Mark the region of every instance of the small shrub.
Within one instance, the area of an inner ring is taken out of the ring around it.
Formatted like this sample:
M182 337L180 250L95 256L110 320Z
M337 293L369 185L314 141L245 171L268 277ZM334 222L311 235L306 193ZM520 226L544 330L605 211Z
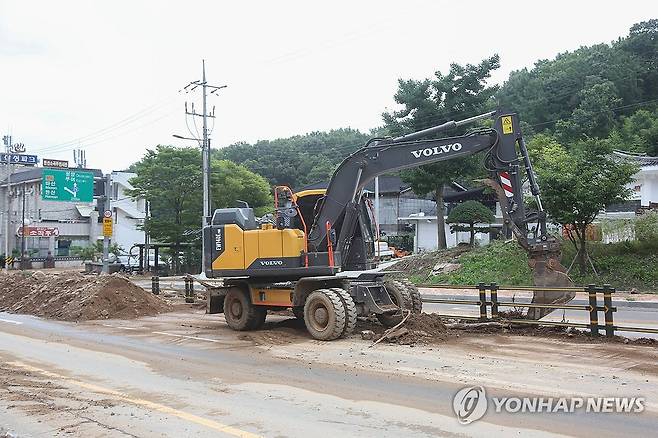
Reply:
M639 217L635 222L635 235L637 240L646 244L658 246L658 212L651 212Z

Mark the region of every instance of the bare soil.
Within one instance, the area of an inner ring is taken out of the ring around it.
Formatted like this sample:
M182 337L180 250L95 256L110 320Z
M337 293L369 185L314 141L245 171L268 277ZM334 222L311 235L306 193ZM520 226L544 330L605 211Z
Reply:
M459 245L456 247L444 250L424 253L409 256L402 259L393 265L385 269L385 271L401 271L401 274L391 273L390 277L407 276L411 273L418 275L426 280L431 274L433 269L438 263L445 262L458 262L459 256L472 249L467 245Z
M72 272L46 273L39 271L33 272L17 272L0 275L0 311L27 314L43 317L68 321L79 321L101 319L129 319L144 316L150 316L173 310L171 305L134 284L119 274L95 276L84 275Z
M402 345L440 345L459 338L498 335L505 335L553 338L575 343L618 343L654 347L658 347L658 340L651 338L643 338L631 339L619 336L608 338L604 336L592 337L588 331L577 330L569 327L551 326L540 326L510 323L504 320L488 325L484 325L472 320L459 320L442 318L439 314L412 314L401 327L389 332L374 318L359 319L356 330L357 334L362 331L369 330L375 333L372 341L376 341L384 337L380 342Z

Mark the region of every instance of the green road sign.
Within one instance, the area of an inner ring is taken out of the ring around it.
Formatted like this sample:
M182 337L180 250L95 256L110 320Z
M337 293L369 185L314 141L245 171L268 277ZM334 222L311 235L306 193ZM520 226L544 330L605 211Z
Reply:
M93 202L93 191L94 177L93 173L73 170L44 169L42 180L42 199L48 201Z

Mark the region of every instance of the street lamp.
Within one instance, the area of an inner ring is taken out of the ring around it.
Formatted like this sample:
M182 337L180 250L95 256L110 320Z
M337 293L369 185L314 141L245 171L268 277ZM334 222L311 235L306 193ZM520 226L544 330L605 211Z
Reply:
M173 138L188 140L192 140L200 142L202 140L195 138L190 137L186 137L179 135L175 134L171 136L175 137Z

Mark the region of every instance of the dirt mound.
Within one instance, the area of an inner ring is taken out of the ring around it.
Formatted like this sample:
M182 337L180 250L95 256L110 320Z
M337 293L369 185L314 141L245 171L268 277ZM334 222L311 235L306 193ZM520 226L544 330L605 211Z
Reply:
M143 316L151 316L171 310L171 306L162 300L134 284L119 274L95 276L88 276L77 273L46 273L37 271L35 272L17 272L0 275L0 311L27 314L68 321L79 321L99 319L128 319Z
M385 269L385 271L401 271L401 273L394 273L388 274L393 278L403 276L407 277L412 276L425 280L431 276L433 270L438 264L445 263L456 263L461 255L472 249L466 245L460 245L456 247L438 251L427 252L409 256L402 259L393 265Z
M366 336L376 342L382 342L395 343L403 345L424 344L432 344L443 343L452 336L438 314L426 314L411 314L407 319L402 326L393 330L387 330L373 318L361 320L357 321L357 331L366 332L372 332L371 336L362 334L362 337Z

